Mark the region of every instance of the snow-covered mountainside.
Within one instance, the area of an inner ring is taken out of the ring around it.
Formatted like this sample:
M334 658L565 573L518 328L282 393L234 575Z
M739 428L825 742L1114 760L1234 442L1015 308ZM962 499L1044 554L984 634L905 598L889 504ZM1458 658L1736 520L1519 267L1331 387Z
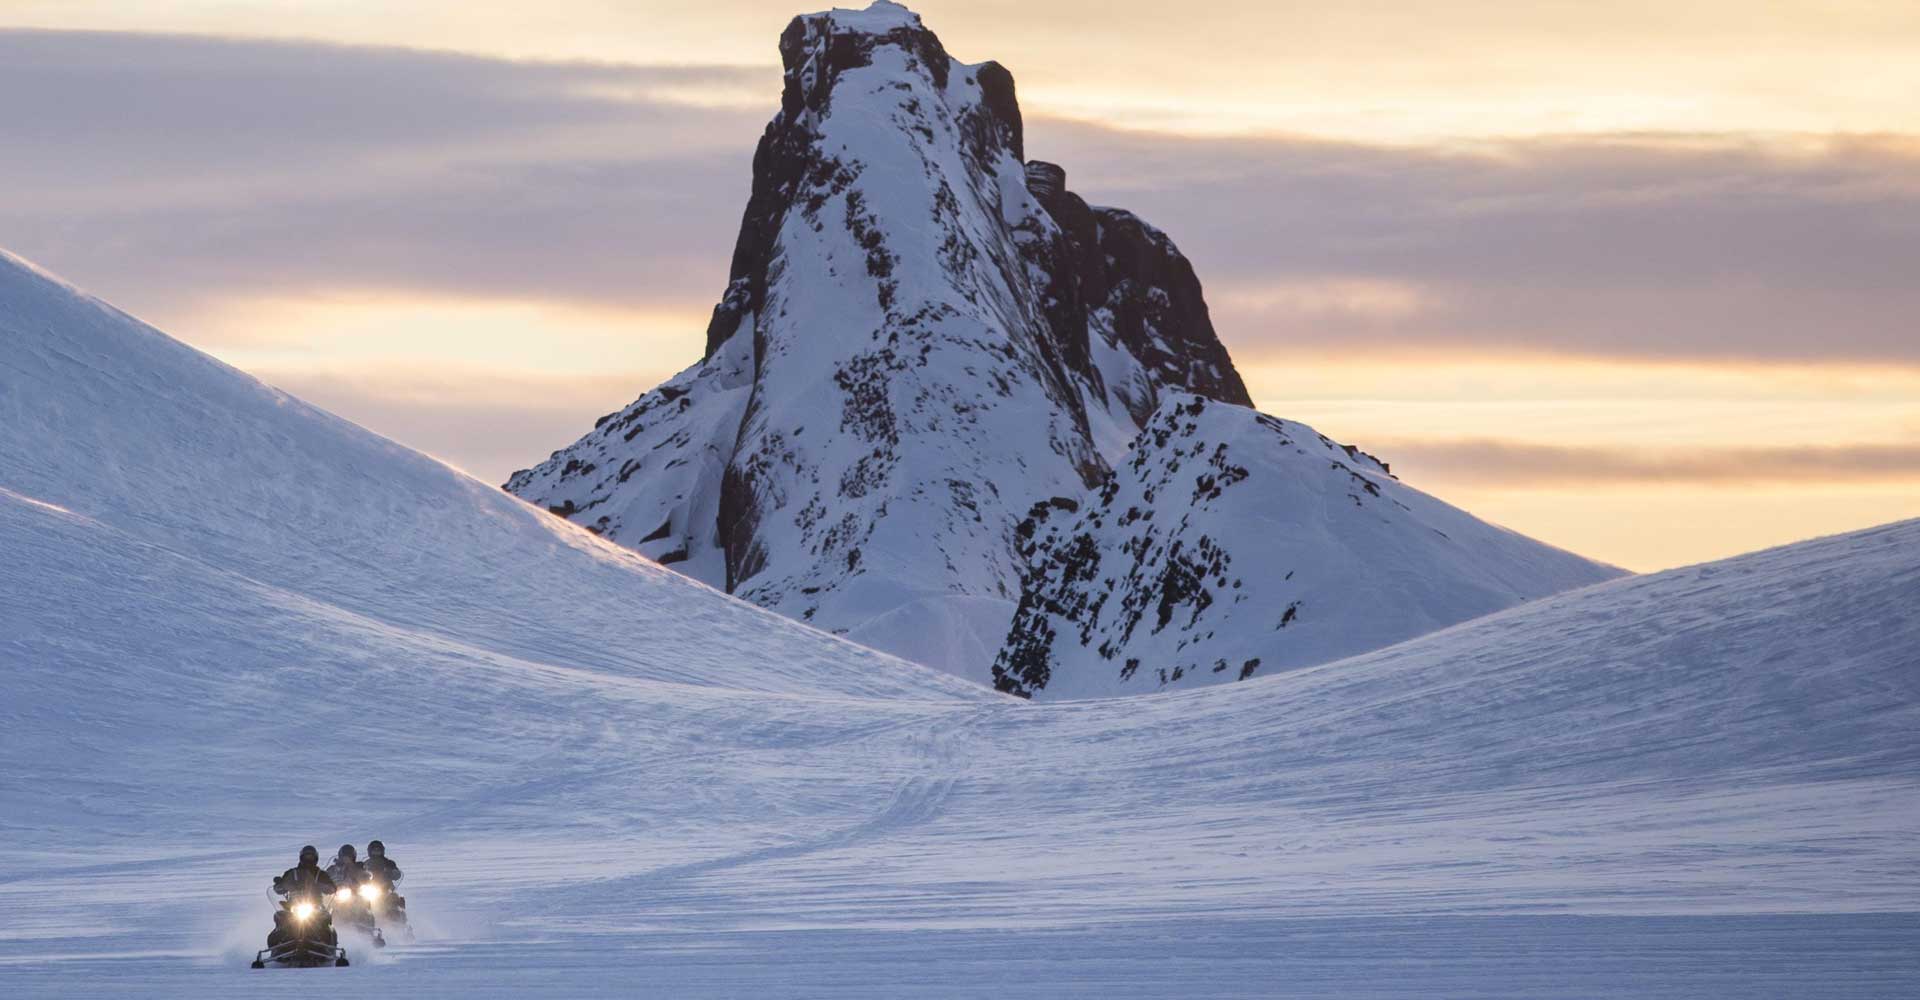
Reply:
M1213 330L1194 270L1166 235L1125 211L1091 207L1067 189L1061 167L1024 160L1022 121L1011 75L998 64L954 62L915 13L883 0L866 9L798 16L779 39L786 74L781 107L761 139L728 285L711 318L705 358L505 486L510 491L711 585L856 641L984 681L1020 593L1014 527L1034 499L1077 492L1100 479L1169 387L1245 404L1247 392Z
M185 596L169 579L211 574L251 596L233 606L327 621L331 629L368 630L399 646L381 670L410 670L413 644L456 644L466 655L553 664L654 681L821 693L966 693L969 686L855 647L737 602L540 512L445 466L272 389L0 252L0 486L14 513L45 517L102 550L102 565L147 567L138 574L161 595ZM62 606L55 587L43 594L16 593L81 633L103 629L107 610L82 602ZM772 631L795 654L770 664L742 654L738 639ZM103 649L74 672L108 685L126 663ZM189 649L168 669L186 675L225 669L211 650ZM48 569L78 584L91 570L75 546ZM125 723L146 728L168 724L170 700ZM269 686L257 704L263 726L271 725ZM303 672L300 663L262 663L258 670ZM132 656L131 669L163 668L148 655ZM198 728L199 717L188 713L170 724ZM356 649L353 659L386 659Z
M1155 698L1031 705L822 635L675 575L432 461L258 383L9 260L0 259L0 996L242 997L290 991L338 996L1061 996L1894 997L1920 983L1917 843L1920 832L1920 521L1564 593L1345 661ZM420 943L357 955L352 969L251 972L244 966L270 925L265 885L299 848L382 837L402 866Z
M1617 571L1479 520L1399 482L1379 460L1299 424L1185 393L1168 393L1123 462L1094 490L1038 503L1017 530L1026 562L1021 603L993 671L996 688L1025 696L1072 697L1104 696L1231 681L1340 659L1544 596L1619 576Z

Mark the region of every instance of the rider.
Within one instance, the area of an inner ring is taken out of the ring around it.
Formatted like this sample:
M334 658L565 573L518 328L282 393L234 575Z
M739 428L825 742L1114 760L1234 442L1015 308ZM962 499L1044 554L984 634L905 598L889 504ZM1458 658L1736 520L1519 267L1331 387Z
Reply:
M367 845L367 859L362 866L368 873L389 883L397 883L403 877L399 866L388 857L383 842L379 840L371 840Z
M366 880L368 873L366 868L357 861L355 848L351 843L342 845L327 870L327 874L335 883L351 888Z
M395 891L395 887L402 877L402 872L398 865L387 856L384 844L379 840L371 840L367 845L366 851L368 856L363 866L364 871L373 878L384 882L388 896L385 904L393 911L404 911L405 899Z
M338 888L329 873L318 868L318 850L310 844L300 849L298 866L287 870L273 880L273 889L278 893L291 896L297 893L312 893L322 895L331 895Z
M292 898L298 896L329 896L338 888L330 876L319 868L317 848L309 844L301 849L297 866L289 869L274 878L272 885L275 892ZM267 945L269 949L276 947L291 936L288 912L284 909L275 912L275 929L268 935Z

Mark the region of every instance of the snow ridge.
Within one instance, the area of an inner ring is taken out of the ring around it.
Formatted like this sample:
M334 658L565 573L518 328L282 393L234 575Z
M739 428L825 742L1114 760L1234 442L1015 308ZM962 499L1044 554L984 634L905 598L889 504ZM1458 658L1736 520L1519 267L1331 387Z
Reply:
M1037 503L1018 529L1026 561L1021 604L992 670L997 689L1024 696L1091 697L1219 683L1321 663L1378 648L1528 600L1617 576L1612 569L1488 524L1398 482L1385 464L1353 447L1337 444L1309 427L1192 394L1168 393L1124 461L1094 490Z
M660 683L857 696L903 691L966 697L971 686L831 638L736 601L540 512L456 470L280 392L4 254L0 258L0 551L31 566L32 517L59 514L75 539L61 549L35 540L32 551L53 552L47 579L71 580L75 594L100 585L104 565L173 602L192 603L204 592L233 592L223 613L316 619L329 629L351 620L370 634L352 657L378 650L398 667L457 645L477 659L535 664ZM23 603L51 602L65 627L88 636L102 631L98 609L53 587L39 594L29 573L3 603L0 634L13 635ZM100 657L69 666L73 676L109 685L123 657ZM792 645L781 662L743 667L756 636ZM220 667L205 647L169 647L179 670ZM279 666L297 673L311 663L311 653L290 653ZM608 635L624 635L628 648L609 656Z

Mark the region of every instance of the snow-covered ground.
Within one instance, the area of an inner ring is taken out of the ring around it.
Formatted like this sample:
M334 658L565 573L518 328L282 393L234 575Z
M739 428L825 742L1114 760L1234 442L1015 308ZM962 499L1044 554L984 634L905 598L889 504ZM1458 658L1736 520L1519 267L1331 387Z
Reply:
M834 640L665 571L469 478L251 380L0 257L0 995L222 995L1101 996L1905 996L1920 989L1920 521L1561 594L1356 658L1235 685L1140 699L1029 704ZM401 865L423 940L337 970L252 972L244 964L269 927L265 884L305 842L331 848L381 836Z

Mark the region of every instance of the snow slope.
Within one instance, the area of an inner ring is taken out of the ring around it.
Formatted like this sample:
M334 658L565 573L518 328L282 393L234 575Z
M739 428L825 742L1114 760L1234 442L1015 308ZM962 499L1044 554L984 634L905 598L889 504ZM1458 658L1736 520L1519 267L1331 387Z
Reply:
M796 17L779 40L786 75L781 106L761 139L728 285L708 327L706 357L536 467L514 474L505 488L683 572L783 614L984 683L1020 593L1014 527L1032 500L1081 490L1102 475L1168 386L1250 403L1212 327L1195 273L1167 236L1124 211L1092 208L1066 188L1064 170L1024 159L1022 124L1011 75L997 64L953 61L915 13L883 0L862 11L837 10Z
M441 464L259 383L9 257L0 254L0 372L0 481L18 510L59 510L100 532L104 547L140 546L232 575L281 599L320 599L336 612L395 630L482 641L490 653L640 679L752 689L868 694L965 694L963 687L715 595L712 590L559 521ZM774 663L744 665L729 637L762 631L779 636L792 655ZM89 620L83 605L68 612L77 624ZM683 649L669 659L648 647Z
M1497 527L1400 483L1380 461L1298 424L1191 394L1169 392L1122 463L1097 487L1079 496L1039 503L1018 530L1026 563L1021 604L993 669L997 688L1030 697L1098 697L1227 682L1340 659L1544 596L1619 576L1621 572Z
M1904 996L1920 981L1920 740L1920 521L1561 594L1337 663L1157 698L1030 704L852 647L660 570L422 457L273 391L8 260L0 265L0 968L5 996L501 995L846 996ZM337 971L252 973L243 960L268 927L264 883L301 845L379 836L403 865L424 940Z

